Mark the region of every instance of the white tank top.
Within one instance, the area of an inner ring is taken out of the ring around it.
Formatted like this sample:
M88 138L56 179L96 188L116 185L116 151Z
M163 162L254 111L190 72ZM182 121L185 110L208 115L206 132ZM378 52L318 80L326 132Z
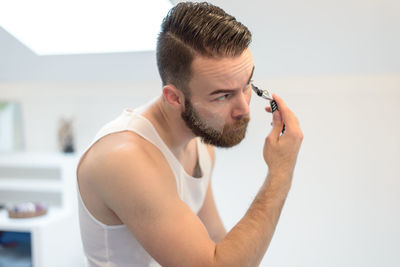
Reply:
M132 266L160 266L144 249L125 225L106 225L95 218L88 210L83 202L78 187L78 201L80 226L84 252L86 256L86 266L98 266L117 267ZM187 174L183 167L175 156L169 149L158 134L151 122L144 117L140 115L140 111L144 107L134 110L126 109L118 118L105 125L98 133L89 148L100 139L106 135L117 132L129 130L138 134L156 146L163 154L170 166L175 176L179 197L190 207L193 212L197 214L203 204L209 181L212 169L212 163L206 145L201 142L199 138L196 138L199 163L203 176L200 178L195 178Z

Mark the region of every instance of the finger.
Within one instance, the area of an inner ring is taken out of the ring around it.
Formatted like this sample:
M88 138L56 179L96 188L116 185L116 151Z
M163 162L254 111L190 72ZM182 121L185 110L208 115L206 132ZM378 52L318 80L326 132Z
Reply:
M283 122L286 126L286 131L288 128L290 129L298 127L298 124L297 119L293 113L287 106L284 101L280 97L275 94L273 94L273 97L277 104L282 117Z
M271 113L272 111L271 107L269 106L268 106L264 109L268 112Z
M273 121L272 125L273 127L271 132L270 135L273 140L275 140L279 139L281 132L283 128L283 122L282 120L280 110L279 112L278 110L273 113Z

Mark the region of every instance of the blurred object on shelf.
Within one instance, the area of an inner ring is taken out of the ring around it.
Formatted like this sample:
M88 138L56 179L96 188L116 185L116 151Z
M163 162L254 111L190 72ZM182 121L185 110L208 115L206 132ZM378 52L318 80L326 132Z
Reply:
M48 209L47 204L43 202L38 203L32 202L24 202L26 203L22 203L13 205L7 205L6 210L7 208L9 218L29 218L41 216L46 214Z
M73 119L61 118L59 122L58 132L58 136L59 146L62 152L67 153L73 153L75 150L74 145L73 124Z
M20 150L24 150L24 139L23 126L22 111L21 106L18 102L4 101L0 100L0 152L7 152Z

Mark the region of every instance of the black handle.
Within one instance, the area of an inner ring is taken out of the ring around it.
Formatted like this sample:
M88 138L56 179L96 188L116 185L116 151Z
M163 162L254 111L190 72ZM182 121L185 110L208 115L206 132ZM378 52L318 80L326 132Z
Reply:
M277 110L279 110L278 107L278 106L275 100L271 100L270 103L271 108L272 112L272 113ZM285 125L283 125L282 134L284 133L285 129Z

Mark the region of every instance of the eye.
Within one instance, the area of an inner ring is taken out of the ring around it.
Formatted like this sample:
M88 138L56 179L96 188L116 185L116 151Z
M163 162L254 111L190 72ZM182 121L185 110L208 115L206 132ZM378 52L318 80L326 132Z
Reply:
M223 95L215 99L217 101L221 101L226 100L229 96L229 94L224 94L226 95Z

